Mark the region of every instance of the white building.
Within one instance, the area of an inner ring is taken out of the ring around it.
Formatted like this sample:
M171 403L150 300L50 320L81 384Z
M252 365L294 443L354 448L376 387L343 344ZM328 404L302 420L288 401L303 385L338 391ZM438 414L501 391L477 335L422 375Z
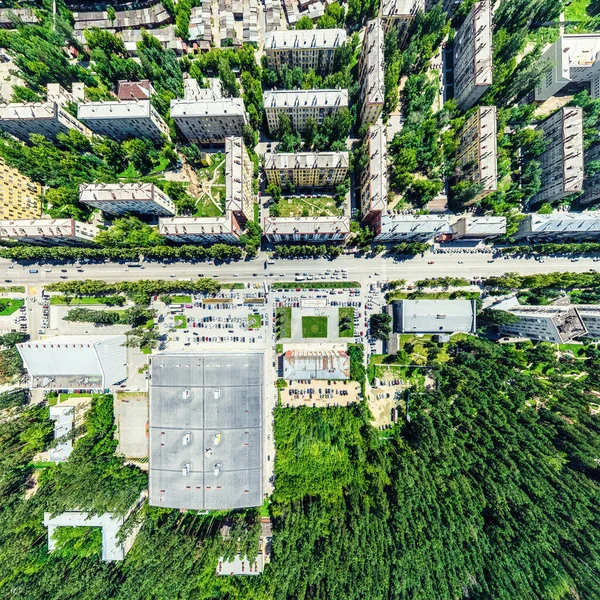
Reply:
M374 125L369 128L364 151L368 153L368 159L367 168L360 173L360 208L362 221L377 228L376 224L387 210L388 184L387 161L387 146L386 127L382 125Z
M268 183L274 183L281 187L285 187L288 183L292 183L295 187L335 187L345 180L349 166L349 152L301 152L297 153L266 153L264 168Z
M227 137L225 141L225 174L226 196L226 211L231 211L242 228L248 220L254 220L254 212L255 196L253 188L254 165L247 152L243 139L239 137Z
M263 230L266 237L270 242L278 243L285 242L323 242L342 241L346 239L350 232L350 217L340 217L322 216L320 217L265 217Z
M82 84L73 84L73 94L66 91L58 84L48 84L47 91L47 102L23 102L0 105L0 129L28 143L31 134L39 134L53 140L60 133L68 133L69 129L74 129L89 137L91 133L88 128L63 108L65 104L76 100L82 97Z
M542 122L538 127L544 134L546 145L544 153L535 159L539 161L542 172L541 177L541 190L533 197L533 202L553 201L583 190L584 170L583 109L576 107L564 107Z
M425 4L424 0L382 0L380 12L386 34L392 28L396 28L399 36L399 47L402 48L406 45L410 28L414 19L418 12L423 12Z
M279 115L287 114L295 131L303 132L306 126L307 119L313 118L319 127L325 117L336 113L343 108L348 108L348 90L320 89L318 90L280 91L265 91L263 97L265 111L270 132L275 133L279 128Z
M190 142L207 143L224 143L225 138L229 136L243 136L243 126L247 121L246 112L242 98L226 98L222 97L220 86L212 86L206 89L199 88L196 80L190 79L185 81L184 99L171 100L170 114L182 133Z
M431 300L421 299L419 300L398 300L392 302L393 326L394 333L405 334L437 334L476 333L476 300Z
M220 557L215 574L218 576L253 576L260 575L264 570L264 562L263 553L259 551L254 562L249 561L247 557L236 554L233 558L229 560L224 557Z
M454 239L475 239L492 238L504 235L506 232L506 226L507 222L506 217L500 216L473 216L469 214L465 214L458 219L452 226Z
M600 339L600 305L574 305L579 314L587 330L586 336L596 340Z
M102 390L123 382L127 376L127 354L125 346L126 337L122 335L97 335L73 336L65 335L46 339L21 343L16 345L30 377L29 384L32 389L98 389Z
M71 405L58 404L49 408L49 416L50 420L54 421L54 439L65 438L73 429L75 407ZM58 463L67 460L71 453L73 448L73 443L71 439L64 439L58 443L55 447L49 449L50 460Z
M307 347L297 348L287 346L283 355L283 378L290 381L305 380L346 380L350 378L350 359L345 348L323 348Z
M589 82L591 89L591 97L595 99L600 98L600 33L592 33L588 34L562 34L558 40L546 48L539 60L548 64L548 69L535 89L535 101L544 101L553 96L568 84Z
M206 244L222 242L227 243L238 243L242 230L232 212L226 212L224 216L214 217L185 217L163 218L159 219L159 232L168 239L178 243L195 243Z
M161 216L172 216L176 214L176 208L172 200L153 183L131 183L125 184L115 183L113 184L81 184L79 188L79 203L96 208L109 215L120 216L130 213L147 214Z
M318 73L324 74L332 72L334 60L335 51L346 42L346 31L342 29L313 29L311 30L281 30L268 32L265 36L264 50L267 57L268 67L279 72L284 64L290 68L299 67L305 72L311 69Z
M6 220L0 221L0 241L9 240L45 245L67 245L92 244L100 230L94 225L80 222L73 219L58 219L49 218L45 219Z
M515 237L538 241L559 241L565 239L576 239L583 240L596 238L600 236L600 211L570 212L557 211L550 214L529 213L521 223Z
M450 236L453 232L448 215L438 215L428 214L424 215L402 214L396 215L383 215L374 222L375 232L375 242L382 242L386 241L397 242L426 242L432 240L437 240L446 236Z
M454 96L460 109L467 110L473 106L492 84L492 12L489 0L482 0L475 3L471 11L457 32L454 41Z
M360 59L359 79L362 83L360 100L361 104L361 123L372 125L376 123L383 109L385 85L384 80L384 36L382 22L379 18L368 22L365 31Z

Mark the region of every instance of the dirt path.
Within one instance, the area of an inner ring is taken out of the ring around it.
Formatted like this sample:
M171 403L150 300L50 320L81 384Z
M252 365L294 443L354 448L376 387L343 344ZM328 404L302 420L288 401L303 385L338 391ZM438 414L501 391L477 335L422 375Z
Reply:
M212 178L209 180L201 180L201 194L207 196L211 201L215 207L221 210L221 207L218 201L214 199L212 193L212 189L213 185L217 185L215 182L219 174L219 170L224 163L225 163L225 159L215 167ZM199 194L194 197L199 198Z

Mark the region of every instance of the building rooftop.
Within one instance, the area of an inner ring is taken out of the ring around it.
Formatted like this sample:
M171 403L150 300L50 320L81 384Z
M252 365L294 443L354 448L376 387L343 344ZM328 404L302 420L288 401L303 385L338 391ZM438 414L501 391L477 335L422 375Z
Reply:
M153 94L154 90L149 80L145 79L137 82L119 81L117 98L122 101L135 100L141 100L150 99L151 95Z
M381 230L380 234L392 234L423 235L428 234L435 235L452 234L452 229L450 225L449 216L445 215L400 215L383 215L381 219Z
M368 210L385 212L387 210L388 192L387 159L387 139L385 126L381 125L373 125L368 129L367 150L369 154L369 165L368 170L364 171L364 176L370 179L364 181L363 185L370 185L369 203ZM367 208L363 206L363 214Z
M600 60L598 53L600 53L600 33L588 33L584 34L564 34L554 43L561 47L563 60L567 63L570 68L581 66L586 67L592 66L596 61Z
M264 231L265 235L285 234L289 235L294 234L323 234L350 233L350 221L349 217L317 216L319 217L266 217L264 220Z
M0 106L0 120L5 120L48 119L56 119L58 112L57 102L49 101L47 102L9 103Z
M143 100L134 100L124 101L120 100L110 101L85 102L78 105L77 118L84 122L89 119L149 118L152 111L151 103L149 99Z
M323 107L348 107L348 90L344 89L319 89L317 90L307 90L289 91L285 90L275 91L264 91L264 104L265 108Z
M413 16L420 10L424 10L424 0L383 0L381 7L381 16L385 18L400 18L408 16Z
M365 30L366 58L366 76L363 85L366 90L366 101L375 104L384 102L384 34L381 19L375 19L368 22Z
M226 162L225 177L226 202L226 210L230 210L243 212L244 206L244 187L243 183L244 175L244 160L247 160L246 152L242 137L227 137L225 140Z
M153 355L150 360L149 441L150 454L149 494L150 504L167 508L205 510L235 509L259 506L263 503L262 482L262 408L264 389L264 353L193 353Z
M292 349L286 351L283 355L283 375L284 379L293 380L307 380L311 379L320 380L334 379L339 380L349 379L350 375L350 360L346 351L340 350L309 350L305 349L299 350Z
M312 49L327 49L340 47L346 40L346 31L343 29L313 29L309 30L279 30L267 32L265 36L264 50L289 50Z
M462 333L476 333L476 306L474 300L399 300L393 302L394 332L399 333L432 334L464 332Z
M482 0L475 3L472 10L472 22L468 18L462 27L473 27L476 32L473 38L474 52L475 74L474 81L476 85L491 85L492 81L492 36L491 21L492 10L489 0Z
M196 79L189 78L184 81L184 99L190 101L197 101L204 100L208 101L221 99L223 97L221 80L218 78L208 78L209 86L208 88L200 88L200 87Z
M81 184L79 188L79 201L83 203L106 202L122 202L126 201L145 202L155 202L172 204L167 196L152 183L104 183L102 184Z
M533 213L527 216L531 226L531 232L534 233L600 233L600 211L570 212L557 211L550 214L545 214Z
M288 153L269 153L265 155L265 170L306 169L328 169L349 168L349 153L344 151L342 152L310 152Z
M177 99L171 100L171 106L170 113L172 118L201 117L211 117L229 115L244 117L245 113L244 103L242 98L223 98L214 100L200 100Z
M73 428L75 406L58 404L49 408L49 418L54 421L54 440L58 439L70 433ZM67 439L60 442L49 450L50 460L57 462L61 462L67 460L71 453L73 448L73 443L71 439Z
M96 226L85 223L78 222L73 219L58 219L48 218L42 219L4 220L0 221L0 239L36 238L55 237L77 237L79 233L86 233L91 239L99 232Z
M243 558L240 554L236 554L234 558L230 560L227 560L223 557L220 558L216 570L216 575L221 576L226 576L247 575L251 576L258 575L263 572L264 568L263 552L259 552L254 562L250 563L245 555Z
M164 218L159 218L159 230L161 235L169 235L173 236L221 234L234 232L235 228L232 221L233 217L231 213L217 217L186 217Z
M465 235L477 236L502 235L506 233L506 217L498 216L464 216L459 219L464 225L464 229Z

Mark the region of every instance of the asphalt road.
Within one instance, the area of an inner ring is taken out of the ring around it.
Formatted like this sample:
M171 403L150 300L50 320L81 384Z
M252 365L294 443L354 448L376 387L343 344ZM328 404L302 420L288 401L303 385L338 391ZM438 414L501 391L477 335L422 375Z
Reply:
M409 282L428 277L459 276L468 278L498 275L508 272L517 272L523 274L548 273L558 271L585 272L600 267L592 258L582 258L574 262L567 258L546 257L543 263L530 258L501 258L488 262L492 258L487 254L462 254L428 254L397 262L389 258L357 258L353 256L343 256L334 260L314 259L275 260L275 264L264 267L264 258L214 266L207 263L195 264L180 262L163 265L159 263L146 263L144 269L128 268L116 263L84 265L81 273L72 266L52 267L52 272L45 272L43 266L22 266L17 264L11 269L7 260L0 260L0 272L15 285L40 285L61 280L60 276L67 276L68 280L83 279L101 279L109 282L144 279L196 278L200 275L209 276L218 275L220 281L262 281L267 273L273 273L273 277L267 277L271 281L293 281L296 272L312 274L337 269L347 269L349 280L405 279ZM30 268L37 268L39 273L29 273Z

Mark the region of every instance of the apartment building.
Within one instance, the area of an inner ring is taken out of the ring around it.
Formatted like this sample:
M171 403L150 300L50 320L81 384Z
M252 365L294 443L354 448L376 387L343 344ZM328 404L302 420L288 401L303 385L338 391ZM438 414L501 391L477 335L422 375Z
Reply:
M325 117L336 113L343 108L348 108L348 91L340 89L320 89L316 90L282 91L265 91L263 97L265 111L270 132L275 133L279 127L279 116L286 113L290 119L293 129L299 132L303 132L308 118L313 118L320 126Z
M469 204L474 203L489 194L498 190L497 156L496 106L480 106L467 120L464 125L458 133L459 140L456 161L456 165L459 172L458 179L475 183L481 186L481 190Z
M263 231L268 241L273 243L290 242L323 242L344 241L350 233L350 221L349 217L318 216L320 217L265 217Z
M170 111L171 116L182 133L188 141L195 143L214 143L223 144L227 136L242 136L244 124L248 121L242 98L223 98L220 86L213 84L210 88L202 89L194 78L185 81L184 98L171 100Z
M583 188L583 193L578 199L578 203L582 205L587 205L599 202L600 200L600 171L591 175L585 174ZM584 152L584 164L589 165L594 161L600 161L600 144L595 144Z
M544 101L552 97L568 84L575 83L590 83L591 98L600 98L600 33L591 33L587 34L563 34L554 43L547 47L539 59L540 63L547 65L547 70L535 89L535 101Z
M64 89L58 84L47 84L47 100L43 102L29 102L11 103L0 105L0 129L28 143L31 134L40 134L50 139L54 139L60 133L68 133L69 129L74 129L89 137L91 133L89 129L64 109L64 104L82 98L83 84L73 84L73 95Z
M377 217L372 224L375 234L374 242L425 242L442 239L446 236L451 236L453 232L448 215L435 215L431 214L423 215L388 215L384 214Z
M116 216L122 216L129 213L143 214L161 216L171 216L176 214L176 208L170 197L152 183L138 183L122 184L117 183L113 184L81 184L79 188L79 203L96 208L109 215Z
M452 226L453 234L453 239L477 239L494 238L506 234L506 226L507 222L506 217L498 216L473 216L469 214L465 214L458 219Z
M584 166L583 125L583 110L578 107L564 107L542 122L538 128L543 132L546 143L546 148L543 154L537 158L541 168L541 188L531 201L536 202L553 201L583 190Z
M385 85L384 80L384 36L382 20L378 18L368 22L365 30L360 60L359 79L362 83L360 100L361 110L360 117L361 123L372 125L376 123L383 109Z
M575 307L582 319L587 330L586 336L596 340L600 339L600 305L576 305Z
M15 169L9 166L0 157L0 219L7 220L35 219L41 217L41 203L40 196L42 192L41 185L33 181Z
M226 196L226 211L232 211L239 224L243 227L247 221L254 219L254 212L255 196L253 188L254 165L246 150L243 138L239 137L227 137L225 141L225 174Z
M520 223L518 231L514 236L518 239L526 239L536 241L558 241L568 239L581 240L594 239L600 236L600 211L571 212L556 211L550 214L531 213L526 215L525 219Z
M454 96L460 109L467 110L473 106L492 84L492 16L490 0L482 0L475 3L471 11L457 32L454 41Z
M364 152L368 154L367 168L361 172L359 181L361 218L364 223L371 224L378 220L387 210L388 183L387 166L387 146L386 127L382 125L374 125L369 128L365 145Z
M386 34L391 28L396 28L398 33L399 47L402 48L407 44L411 25L417 13L423 11L425 6L425 0L383 0L381 4L380 14Z
M33 9L27 8L20 9L18 8L0 8L0 29L16 29L15 23L19 23L21 22L27 25L36 25L39 21Z
M132 138L148 138L155 142L159 142L165 138L169 138L169 128L156 110L152 107L150 98L155 91L148 80L137 82L119 82L118 100L111 101L86 102L78 104L78 119L95 133L120 141Z
M320 74L329 74L333 69L335 52L346 42L346 31L342 29L313 29L311 30L281 30L267 32L265 36L264 50L266 55L269 68L279 72L284 64L291 68L300 67L305 73L311 69Z
M204 244L219 243L238 243L241 233L241 227L231 211L222 216L216 217L185 217L159 218L159 232L169 240L178 243Z
M264 167L267 180L269 184L273 183L283 188L290 183L297 187L335 187L345 180L349 166L349 152L302 152L300 153L270 153L265 155L265 163Z
M8 240L41 245L69 245L92 244L99 230L96 226L71 219L57 219L48 218L44 219L0 220L0 241Z

